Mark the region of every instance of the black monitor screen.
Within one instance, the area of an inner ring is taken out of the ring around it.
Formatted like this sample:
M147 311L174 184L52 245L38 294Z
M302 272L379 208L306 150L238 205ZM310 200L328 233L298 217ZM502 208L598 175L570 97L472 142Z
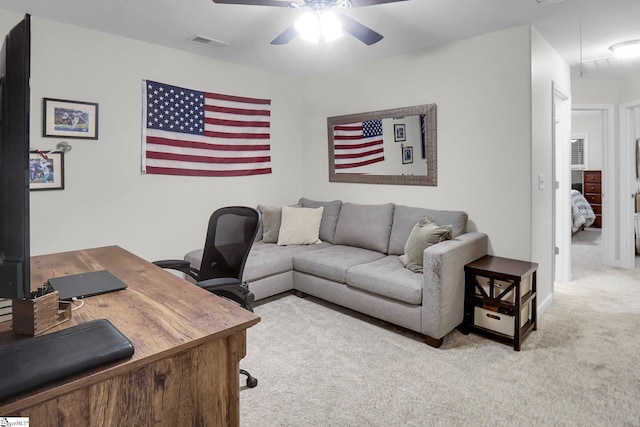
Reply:
M29 106L30 90L29 86L30 66L30 17L28 14L24 20L14 27L5 38L0 57L0 297L11 298L27 298L30 292L29 188L28 172L29 168Z

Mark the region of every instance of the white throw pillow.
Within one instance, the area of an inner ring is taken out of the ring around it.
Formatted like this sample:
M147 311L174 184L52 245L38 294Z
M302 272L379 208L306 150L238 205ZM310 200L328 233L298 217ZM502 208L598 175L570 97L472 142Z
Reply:
M277 244L280 245L290 245L295 244L299 245L306 244L313 244L319 242L319 231L324 207L315 208L295 208L294 207L282 207L281 224Z

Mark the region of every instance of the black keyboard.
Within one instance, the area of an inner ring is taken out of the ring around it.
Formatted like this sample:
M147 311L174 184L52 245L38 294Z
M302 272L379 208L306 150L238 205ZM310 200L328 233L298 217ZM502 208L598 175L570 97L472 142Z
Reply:
M73 375L109 363L131 357L134 353L134 345L112 323L105 319L91 321L56 332L37 337L25 339L0 346L0 400Z

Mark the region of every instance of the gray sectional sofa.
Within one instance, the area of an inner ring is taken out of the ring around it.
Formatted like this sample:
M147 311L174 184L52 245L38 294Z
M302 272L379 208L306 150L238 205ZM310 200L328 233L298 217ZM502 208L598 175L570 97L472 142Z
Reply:
M438 348L446 335L462 322L464 299L464 264L487 254L487 237L485 233L467 232L467 216L465 212L427 209L393 204L367 205L339 201L321 202L302 198L297 206L305 208L322 208L318 243L301 245L280 245L274 241L274 223L277 231L279 208L260 207L263 213L263 233L259 233L261 240L254 243L245 267L244 276L257 300L292 290L307 294L423 334L427 344ZM401 262L407 241L416 225L425 215L436 224L450 227L449 239L434 244L423 251L421 272L414 272ZM193 266L199 269L202 250L195 250L184 257Z

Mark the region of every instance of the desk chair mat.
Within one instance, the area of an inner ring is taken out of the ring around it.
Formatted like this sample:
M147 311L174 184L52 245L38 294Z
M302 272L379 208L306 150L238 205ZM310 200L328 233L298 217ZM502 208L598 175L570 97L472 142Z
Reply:
M131 357L134 353L134 345L112 323L105 319L98 319L55 332L6 344L0 345L0 400L38 387L111 362Z

